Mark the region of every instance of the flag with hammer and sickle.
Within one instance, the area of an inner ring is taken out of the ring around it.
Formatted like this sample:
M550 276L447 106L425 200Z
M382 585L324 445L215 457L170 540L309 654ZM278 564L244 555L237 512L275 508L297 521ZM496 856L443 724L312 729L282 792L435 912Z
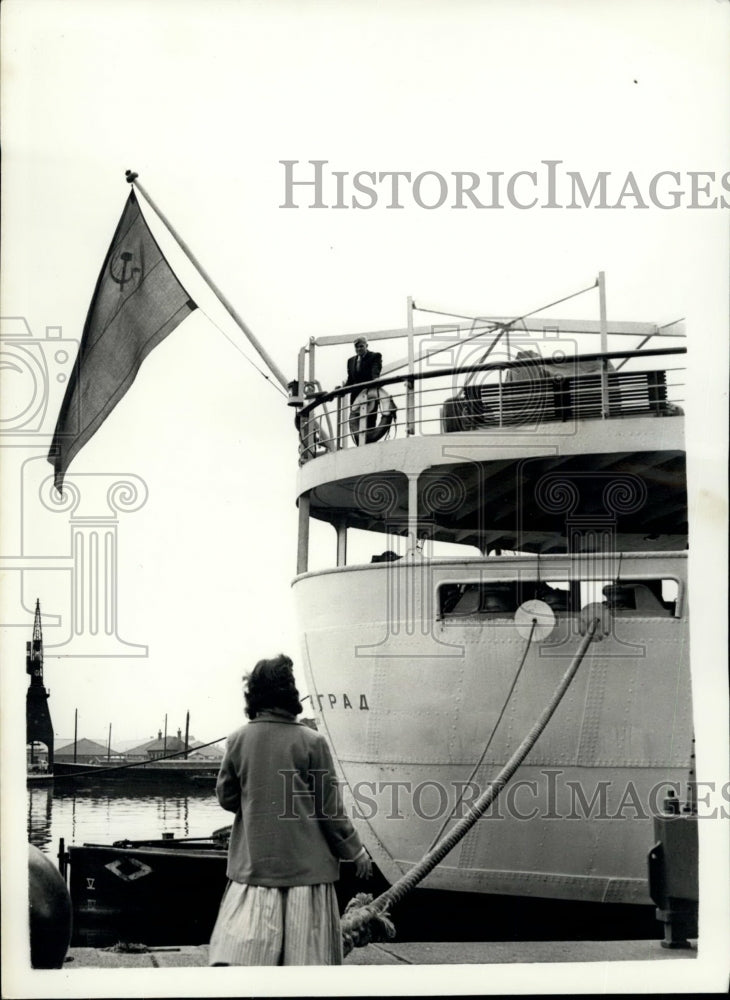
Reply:
M130 387L145 357L195 309L196 305L176 277L145 222L133 190L127 202L100 273L86 320L78 353L60 411L47 461L55 467L55 487L62 493L63 478L73 458L90 439Z

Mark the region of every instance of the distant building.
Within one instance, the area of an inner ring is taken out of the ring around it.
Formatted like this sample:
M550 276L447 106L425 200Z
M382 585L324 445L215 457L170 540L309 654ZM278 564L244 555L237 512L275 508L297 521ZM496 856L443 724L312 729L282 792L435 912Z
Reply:
M87 764L107 761L107 747L93 740L86 738L80 738L76 744L76 753L74 757L74 741L58 748L55 752L55 760L64 763L80 763ZM118 758L115 753L114 759Z
M204 760L212 762L220 762L223 758L224 753L219 744L212 744L207 746L199 741L191 741L190 746L190 750L188 755L189 759L198 760Z
M145 737L137 736L136 738L130 739L115 739L115 746L118 752L125 755L130 751L150 741L151 737Z
M142 744L127 751L126 757L130 762L146 760L156 760L174 754L183 754L185 750L185 743L181 736L181 730L177 729L177 736L169 735L163 737L162 731L158 729L158 738Z

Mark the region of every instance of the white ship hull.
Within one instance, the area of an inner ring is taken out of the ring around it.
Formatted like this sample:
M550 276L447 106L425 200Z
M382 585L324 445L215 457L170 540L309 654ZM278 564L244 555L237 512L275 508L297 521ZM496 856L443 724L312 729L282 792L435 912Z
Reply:
M451 812L493 732L527 646L511 615L453 622L436 620L419 595L431 596L442 581L528 577L535 560L506 558L409 565L391 563L308 575L295 583L309 687L318 724L333 745L358 830L385 876L393 882L424 855ZM500 799L423 884L448 889L613 902L649 903L646 875L647 854L652 845L652 814L659 810L670 786L678 796L684 790L691 750L692 729L686 617L629 615L614 619L613 633L593 643L558 711ZM577 615L559 615L548 641L532 643L506 710L473 783L481 791L514 751L551 696L579 643ZM685 576L685 556L664 554L623 560L626 576ZM568 558L552 557L541 571L564 576ZM412 602L412 617L392 615ZM470 788L464 801L479 793Z

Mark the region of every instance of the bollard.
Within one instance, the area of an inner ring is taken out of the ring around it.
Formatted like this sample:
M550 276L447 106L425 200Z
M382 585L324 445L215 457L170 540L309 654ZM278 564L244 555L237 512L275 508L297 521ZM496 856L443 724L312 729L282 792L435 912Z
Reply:
M685 810L681 812L679 800L671 792L669 797L663 801L663 814L654 817L654 830L656 843L649 853L648 861L650 894L656 906L657 919L664 924L664 939L661 946L668 949L691 948L688 938L698 936L698 852L697 815Z

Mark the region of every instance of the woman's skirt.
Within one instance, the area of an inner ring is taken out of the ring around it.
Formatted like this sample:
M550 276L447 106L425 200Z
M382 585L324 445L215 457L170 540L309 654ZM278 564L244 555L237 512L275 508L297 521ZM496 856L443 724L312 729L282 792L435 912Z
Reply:
M209 965L263 966L280 965L341 965L343 960L339 912L334 885L330 883L279 888L250 885L229 881L223 897L211 939L209 953Z

